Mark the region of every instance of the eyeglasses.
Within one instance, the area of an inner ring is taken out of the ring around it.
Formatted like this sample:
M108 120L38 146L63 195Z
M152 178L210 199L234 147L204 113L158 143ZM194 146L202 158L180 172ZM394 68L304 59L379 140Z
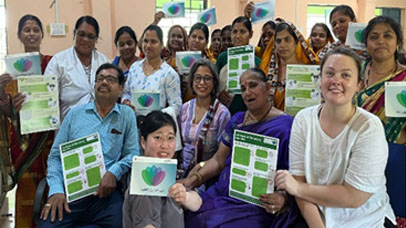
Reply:
M208 83L212 81L213 79L213 77L208 76L204 76L196 75L195 76L193 80L194 82L199 83L200 83L203 79L204 83Z
M109 76L97 75L96 78L95 82L97 83L101 83L105 80L106 80L108 84L113 84L119 81L118 80L116 77L108 75Z
M90 33L88 34L82 31L80 31L76 33L77 36L83 39L86 37L90 40L96 40L97 38L97 36L93 34Z

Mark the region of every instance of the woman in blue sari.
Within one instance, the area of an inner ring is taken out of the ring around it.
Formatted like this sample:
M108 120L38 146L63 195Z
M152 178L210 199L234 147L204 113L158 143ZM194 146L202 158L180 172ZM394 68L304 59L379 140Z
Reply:
M229 196L229 185L233 140L233 134L235 129L246 131L277 138L279 139L279 145L277 165L277 169L283 169L288 168L288 148L291 125L294 118L285 114L281 111L272 107L269 97L271 86L263 72L258 69L251 68L241 76L240 81L243 100L247 107L247 111L236 113L231 119L227 125L225 132L221 138L221 142L218 150L212 158L204 163L200 163L192 170L187 178L183 182L187 188L193 188L198 186L205 181L214 176L220 175L218 182L201 195L203 200L203 204L197 212L193 212L187 213L185 217L186 223L186 227L261 227L287 227L294 223L299 213L298 209L293 198L283 191L276 191L273 193L260 195L260 201L263 207L247 203Z

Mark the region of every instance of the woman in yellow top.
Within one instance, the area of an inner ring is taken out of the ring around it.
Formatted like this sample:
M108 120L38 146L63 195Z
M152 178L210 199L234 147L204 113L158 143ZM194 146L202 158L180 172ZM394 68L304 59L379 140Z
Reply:
M273 40L270 41L263 55L260 65L260 69L264 71L264 73L268 75L268 80L271 80L272 84L272 88L271 95L273 98L274 107L284 111L285 94L286 64L318 64L318 60L315 54L307 44L302 34L298 31L294 25L288 22L284 22L277 25Z

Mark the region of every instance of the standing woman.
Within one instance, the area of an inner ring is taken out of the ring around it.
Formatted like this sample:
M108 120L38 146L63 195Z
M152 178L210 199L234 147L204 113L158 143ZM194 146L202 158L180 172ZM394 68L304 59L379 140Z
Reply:
M334 39L329 29L326 24L322 23L317 23L312 27L310 36L307 41L308 41L310 46L314 52L318 56L325 46L334 42Z
M387 180L386 184L392 205L396 215L403 218L403 224L405 224L406 216L406 194L405 180L406 170L406 118L398 117L387 117L385 114L385 82L406 81L406 67L398 62L398 55L403 45L403 34L400 25L389 17L383 16L379 16L369 21L363 35L363 41L371 58L365 65L365 72L364 70L365 79L364 83L366 88L359 93L358 100L359 106L377 115L384 125L386 136L389 146L389 157L387 166L385 172Z
M177 117L179 114L182 104L180 93L180 84L179 77L175 70L162 59L160 55L163 47L163 34L161 28L155 25L149 25L144 31L142 37L142 48L145 55L145 58L134 63L131 67L124 89L122 97L122 103L130 106L136 111L134 106L131 102L131 90L160 90L160 108L171 109Z
M174 25L169 29L168 34L168 39L166 48L164 48L162 52L163 54L162 55L166 62L170 65L175 69L176 69L176 52L181 51L186 51L188 42L187 38L187 33L185 29L182 26L178 25Z
M121 26L117 31L115 35L114 43L118 49L120 56L116 56L112 63L122 69L126 78L127 78L131 65L136 61L140 60L139 59L136 55L137 45L138 44L135 32L128 26Z
M18 111L21 109L21 106L24 101L25 96L20 93L14 93L10 103L10 95L5 93L5 88L0 84L0 102L1 110L9 117L13 120L10 129L11 137L10 146L10 150L14 168L16 172L14 181L18 181L16 194L15 217L15 227L35 227L33 216L33 203L37 186L41 179L45 176L46 170L46 163L49 152L53 142L54 132L50 131L20 136L19 131ZM42 24L38 17L28 14L21 18L18 24L18 37L24 46L25 53L32 52L40 52L40 47L43 37L43 29ZM40 54L42 73L44 71L52 56ZM7 77L10 75L5 75L1 77ZM9 100L6 102L2 101Z
M259 68L268 74L268 78L272 83L272 88L271 95L273 98L273 105L280 110L284 110L285 98L286 64L318 64L318 60L314 53L307 44L303 36L292 23L283 22L278 24L275 30L274 38L268 45L265 51Z
M219 29L215 29L211 34L211 44L209 49L211 53L212 56L216 59L217 59L221 51L221 30Z
M94 100L94 93L95 73L98 67L104 63L110 62L103 54L96 50L95 46L99 37L99 25L95 18L91 16L82 16L76 21L74 32L74 46L56 54L49 63L45 71L45 75L57 75L59 82L60 106L62 119L66 116L67 112L73 107L81 104L85 104Z
M361 71L361 61L357 54L350 49L343 47L338 47L327 54L321 63L321 90L325 103L301 110L296 116L293 122L289 147L290 169L277 171L275 181L278 190L285 190L290 194L294 196L303 216L310 227L395 227L395 217L386 190L384 173L388 156L388 148L383 127L379 118L365 110L354 105L353 101L362 84Z

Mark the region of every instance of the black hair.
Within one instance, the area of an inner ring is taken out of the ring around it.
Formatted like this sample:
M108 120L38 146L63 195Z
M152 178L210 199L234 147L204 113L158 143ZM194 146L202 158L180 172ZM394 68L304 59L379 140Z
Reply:
M85 22L89 24L94 28L96 33L96 37L99 37L99 34L100 30L99 25L97 21L94 17L88 15L80 17L78 20L77 19L75 26L74 33L75 35L77 31L80 26Z
M204 66L208 67L213 77L213 88L210 94L213 102L216 97L217 97L217 93L219 92L219 84L220 84L217 67L213 62L207 59L203 58L201 58L193 64L191 68L189 73L190 77L189 81L189 85L193 94L196 95L196 93L193 88L193 86L195 74L199 67Z
M247 73L251 73L255 75L262 81L266 83L268 80L267 76L265 74L261 69L257 68L250 68L246 70L241 76Z
M355 21L356 17L355 18L355 14L351 7L347 5L341 5L337 6L331 11L329 20L331 24L333 14L338 12L347 16L350 17L351 21Z
M281 22L283 23L279 23L276 27L274 34L274 40L276 40L276 36L280 31L287 30L291 36L295 39L295 43L299 42L298 41L298 38L293 30L289 24L285 22Z
M123 85L125 81L125 77L123 72L122 69L113 64L109 63L105 63L98 67L98 69L96 71L96 76L98 75L100 71L107 69L115 69L117 72L118 79L119 85Z
M18 26L18 33L17 31L18 37L22 31L23 28L26 21L31 20L35 21L40 28L42 35L43 38L44 34L42 24L40 20L37 16L29 14L25 14L19 21Z
M163 45L163 34L162 30L159 26L151 24L151 25L148 26L144 31L142 35L142 39L143 39L146 32L149 31L155 31L159 40L162 45Z
M357 68L358 73L358 77L357 81L360 82L364 79L363 78L361 68L362 61L358 54L356 52L349 48L343 46L339 46L335 48L327 53L323 58L320 64L320 75L322 75L322 73L324 65L329 57L333 55L337 55L338 54L347 56L353 59L355 64Z
M221 37L221 30L220 29L216 29L214 30L213 30L211 34L211 38L213 38L214 34L219 32Z
M232 26L233 28L236 23L241 23L246 27L249 32L253 31L252 30L252 26L251 22L248 17L242 16L238 16L240 17L235 18L232 23Z
M209 30L207 25L203 23L197 22L199 23L195 23L191 28L189 33L189 37L193 32L195 30L202 30L205 36L206 41L209 42Z
M173 127L174 132L176 135L176 126L175 122L172 117L168 114L161 111L156 110L151 112L145 116L141 115L137 116L137 123L139 130L140 128L140 133L144 140L147 140L148 135L164 126L169 126Z
M270 20L265 23L264 24L262 27L262 31L268 24L274 31L276 27L276 26L275 22L271 20Z
M221 36L225 35L224 34L224 32L229 31L231 32L232 28L232 26L231 25L228 25L224 26L221 30Z
M114 42L117 48L117 44L119 37L125 33L128 33L133 40L134 40L136 44L138 43L137 40L136 35L132 28L128 26L123 26L119 28L116 32Z
M327 42L330 38L332 38L333 37L328 27L325 23L318 23L314 24L311 30L311 34L316 27L321 27L326 33Z
M377 24L385 24L389 25L396 35L397 41L397 46L400 48L404 47L403 46L403 34L401 26L395 21L391 18L387 16L377 16L369 21L367 26L363 31L362 38L362 42L366 45L367 45L367 41L368 35ZM397 50L396 49L395 56L395 60L397 60L398 56Z

